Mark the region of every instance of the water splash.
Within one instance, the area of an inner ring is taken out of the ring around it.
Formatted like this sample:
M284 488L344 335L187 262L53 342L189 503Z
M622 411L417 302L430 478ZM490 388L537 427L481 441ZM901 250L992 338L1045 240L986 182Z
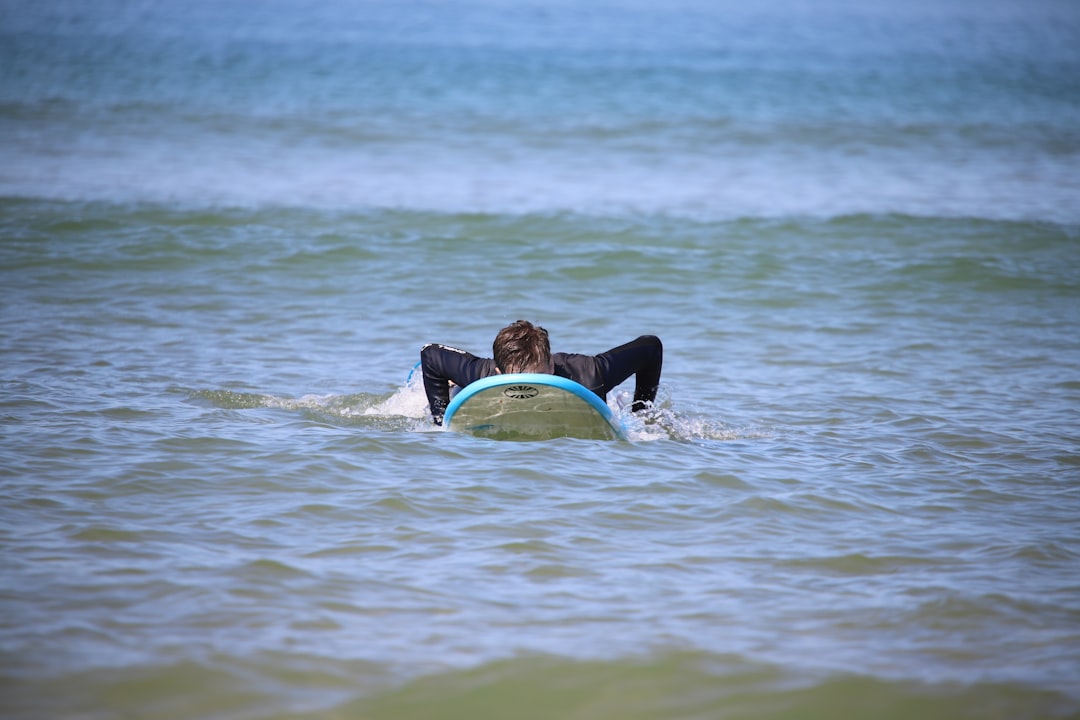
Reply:
M390 430L429 431L438 428L429 421L429 408L420 373L411 373L404 384L389 394L362 393L346 395L324 395L310 394L295 398L278 397L270 394L248 393L225 390L205 390L191 393L191 397L207 401L215 407L230 410L273 409L302 413L314 419L335 424L368 426ZM607 404L622 423L631 442L649 442L661 440L673 440L682 442L735 440L771 436L764 428L732 426L720 420L675 408L669 389L662 386L655 402L645 412L631 413L632 392L624 391L613 394Z
M201 390L190 393L192 400L208 402L213 407L229 410L246 410L269 409L301 413L313 419L333 424L373 426L388 429L426 429L427 399L418 380L406 384L389 394L360 393L345 395L327 395L309 394L296 398L281 397L269 394L240 392L225 390Z
M404 384L388 397L377 403L364 409L362 414L366 416L399 416L417 419L423 419L429 416L428 402L423 386L422 375L414 369L407 378Z
M622 422L631 441L642 442L661 440L692 441L711 440L732 440L768 436L768 432L760 428L731 426L721 421L680 410L674 406L670 391L667 387L661 385L656 400L644 411L636 413L631 411L633 396L629 391L618 392L609 401L609 406Z

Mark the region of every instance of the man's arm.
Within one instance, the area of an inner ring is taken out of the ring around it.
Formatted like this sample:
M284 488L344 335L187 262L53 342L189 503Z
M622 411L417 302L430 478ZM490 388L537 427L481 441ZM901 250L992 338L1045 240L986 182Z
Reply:
M656 398L662 368L663 348L660 339L652 335L646 335L595 356L578 354L558 353L554 355L556 374L572 379L591 390L605 401L607 394L630 376L635 374L636 384L632 411L641 411Z
M451 382L462 388L481 378L495 374L496 370L494 359L480 358L460 349L437 344L428 344L421 349L421 363L424 386L433 420L440 426L449 402L449 386Z
M644 335L630 342L607 351L597 356L597 365L603 378L603 391L605 395L624 381L631 375L635 375L635 389L632 410L636 412L645 409L647 403L652 403L655 399L658 389L662 369L663 349L660 339L653 335Z

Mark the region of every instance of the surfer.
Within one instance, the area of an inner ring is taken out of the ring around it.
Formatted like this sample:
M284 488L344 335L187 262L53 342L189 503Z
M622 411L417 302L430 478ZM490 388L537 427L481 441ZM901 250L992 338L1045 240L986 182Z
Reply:
M519 320L499 331L493 343L493 358L482 358L460 349L438 344L426 344L420 352L424 386L434 422L440 426L449 401L450 383L463 387L482 378L505 373L544 373L571 379L590 390L606 402L606 394L634 374L636 383L632 411L644 410L656 397L662 367L662 343L655 335L646 335L597 355L551 353L548 331L525 320Z

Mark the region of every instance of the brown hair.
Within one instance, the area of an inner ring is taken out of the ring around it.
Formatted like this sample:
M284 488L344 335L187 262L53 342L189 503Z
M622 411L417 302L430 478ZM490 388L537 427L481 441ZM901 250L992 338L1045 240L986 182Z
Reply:
M526 320L519 320L499 331L493 343L493 353L497 367L504 373L552 373L554 369L550 348L548 333L543 327L535 326Z

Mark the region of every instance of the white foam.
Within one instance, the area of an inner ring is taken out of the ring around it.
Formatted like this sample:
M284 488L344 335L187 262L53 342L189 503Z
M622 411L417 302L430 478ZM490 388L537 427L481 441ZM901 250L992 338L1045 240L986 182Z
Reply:
M417 372L412 374L403 386L399 388L388 398L364 409L360 414L367 416L381 416L404 417L419 419L427 417L429 413L427 398L423 388L421 375Z

